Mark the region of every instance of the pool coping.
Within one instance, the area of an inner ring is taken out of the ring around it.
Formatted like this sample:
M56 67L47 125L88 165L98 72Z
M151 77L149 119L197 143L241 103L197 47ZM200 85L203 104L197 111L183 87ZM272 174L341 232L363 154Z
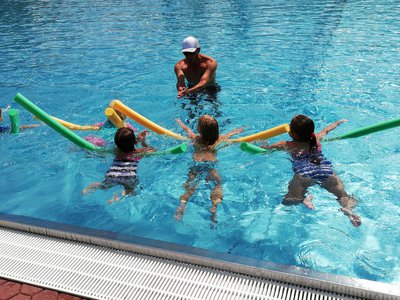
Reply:
M22 216L0 213L0 226L42 235L54 237L91 244L126 251L202 266L257 277L279 281L332 292L358 297L372 299L400 299L400 287L390 284L319 272L309 269L286 265L209 250L146 238L102 230L85 228L72 225Z

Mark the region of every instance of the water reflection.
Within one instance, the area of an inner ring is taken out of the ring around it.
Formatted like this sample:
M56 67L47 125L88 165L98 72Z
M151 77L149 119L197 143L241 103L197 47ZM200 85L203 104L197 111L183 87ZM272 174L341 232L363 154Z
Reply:
M215 86L211 86L204 89L198 92L189 94L187 97L176 100L180 102L180 107L187 112L187 116L185 119L186 124L193 129L195 129L197 125L197 121L199 117L207 113L217 119L222 116L221 107L221 103L218 98L218 94L222 88L217 84Z

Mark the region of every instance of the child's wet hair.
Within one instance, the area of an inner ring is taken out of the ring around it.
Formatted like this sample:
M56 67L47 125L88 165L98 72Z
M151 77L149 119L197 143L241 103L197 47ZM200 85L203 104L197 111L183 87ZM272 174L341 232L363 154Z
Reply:
M316 153L318 148L316 137L314 132L315 130L315 125L312 119L307 116L301 114L296 116L291 120L290 127L290 131L296 134L300 142L309 142L310 144L311 162L315 164L320 164L320 159Z
M297 135L300 141L305 142L309 142L313 133L314 133L315 127L314 123L312 119L304 115L299 114L301 115L296 115L291 121L290 126L290 130Z
M114 141L117 147L122 151L126 153L128 153L134 150L135 150L136 140L136 138L133 130L127 127L123 127L118 129L114 137Z
M217 121L212 117L208 115L204 115L199 118L198 123L198 130L200 134L202 141L207 145L212 145L216 143L218 141L219 137L219 126Z

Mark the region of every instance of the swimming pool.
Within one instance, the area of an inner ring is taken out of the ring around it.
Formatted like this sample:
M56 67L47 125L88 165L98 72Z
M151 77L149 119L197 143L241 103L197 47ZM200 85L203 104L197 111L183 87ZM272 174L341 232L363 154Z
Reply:
M211 55L219 61L217 80L222 88L214 105L203 100L195 113L217 113L222 133L243 125L247 135L287 122L297 113L307 114L315 120L319 129L338 119L346 118L350 121L338 128L331 136L399 116L399 8L396 1L331 1L291 2L238 1L200 2L136 1L134 6L130 1L109 2L103 1L62 3L42 1L5 2L0 9L0 56L1 108L9 104L19 109L12 99L19 91L51 114L78 124L104 121L103 111L112 99L119 99L162 126L179 132L175 118L192 119L195 107L186 100L177 100L173 64L181 58L180 44L185 35L192 34L199 38L203 53ZM137 195L109 205L107 201L113 191L82 196L81 191L88 184L102 179L112 160L112 156L98 156L81 150L44 125L17 135L1 134L0 212L155 239L330 273L400 285L399 235L398 228L400 212L397 189L400 177L398 162L400 147L397 142L398 128L355 139L324 143L324 152L332 161L347 190L361 201L356 210L364 222L360 228L354 228L338 210L338 205L332 196L318 188L311 188L317 210L309 211L303 207L284 207L280 203L292 174L286 153L275 153L268 156L252 156L240 151L237 145L220 150L218 168L223 179L224 199L219 209L217 225L209 221L209 188L203 184L189 203L182 222L176 222L173 217L191 162L190 154L145 158L139 165L140 186ZM149 142L161 149L175 145L178 141L151 134ZM29 114L20 107L21 123L33 122Z

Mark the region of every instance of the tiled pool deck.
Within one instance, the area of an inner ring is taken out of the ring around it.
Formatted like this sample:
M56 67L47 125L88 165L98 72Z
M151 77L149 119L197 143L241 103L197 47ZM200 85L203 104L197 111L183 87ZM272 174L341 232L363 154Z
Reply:
M46 289L31 285L8 280L6 279L0 278L0 300L82 300L82 298L52 290Z

